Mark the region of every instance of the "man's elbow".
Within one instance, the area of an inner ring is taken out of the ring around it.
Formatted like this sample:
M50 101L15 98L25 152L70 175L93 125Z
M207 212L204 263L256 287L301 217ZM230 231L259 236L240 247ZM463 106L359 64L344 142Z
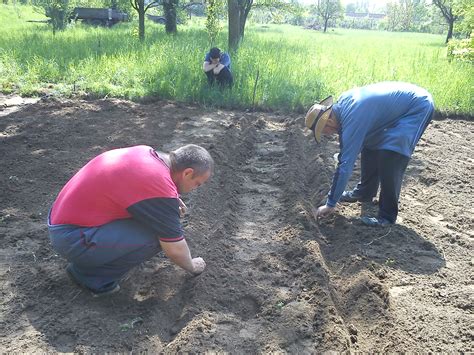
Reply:
M161 247L164 253L170 258L176 257L182 255L184 249L185 250L186 249L186 245L183 239L180 241L171 243L167 243L161 242Z

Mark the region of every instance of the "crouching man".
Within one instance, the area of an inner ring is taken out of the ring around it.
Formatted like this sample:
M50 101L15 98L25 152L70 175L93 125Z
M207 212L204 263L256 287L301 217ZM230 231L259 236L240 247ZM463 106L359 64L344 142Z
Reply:
M195 145L187 145L168 153L159 152L148 146L136 146L108 151L92 159L71 178L60 192L51 209L48 219L48 227L53 248L70 262L66 270L71 279L97 296L107 295L119 291L119 281L129 270L154 256L162 250L174 263L193 274L200 274L205 268L205 261L199 257L193 259L183 234L180 216L185 207L178 194L192 191L208 180L213 172L214 162L209 153L202 147Z
M209 85L213 85L216 80L220 87L231 87L233 83L233 77L230 69L231 63L230 57L227 53L223 52L218 48L214 47L206 54L203 65L203 70L206 74Z

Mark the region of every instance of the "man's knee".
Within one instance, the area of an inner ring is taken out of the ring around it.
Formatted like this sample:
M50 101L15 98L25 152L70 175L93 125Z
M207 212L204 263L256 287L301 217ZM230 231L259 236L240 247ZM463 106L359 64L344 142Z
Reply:
M205 72L208 82L208 83L212 84L213 83L215 78L212 69L211 71Z
M233 77L231 71L226 67L224 67L220 72L217 77L217 79L221 85L227 85L232 86L233 82Z

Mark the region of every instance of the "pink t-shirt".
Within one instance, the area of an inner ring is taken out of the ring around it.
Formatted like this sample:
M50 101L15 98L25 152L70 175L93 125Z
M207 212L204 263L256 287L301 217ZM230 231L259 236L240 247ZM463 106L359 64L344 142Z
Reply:
M52 207L50 218L50 224L69 224L88 227L99 226L118 219L134 218L144 223L156 231L160 239L174 241L183 239L181 224L179 218L179 195L176 186L171 178L170 171L168 167L158 156L153 148L142 145L108 151L94 158L75 174L62 189Z

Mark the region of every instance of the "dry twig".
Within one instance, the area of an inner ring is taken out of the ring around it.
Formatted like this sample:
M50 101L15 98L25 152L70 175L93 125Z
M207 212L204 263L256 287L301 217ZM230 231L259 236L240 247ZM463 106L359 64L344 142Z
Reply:
M368 246L372 244L374 242L383 238L387 236L391 233L391 227L388 232L380 237L374 239L370 242L365 244Z

